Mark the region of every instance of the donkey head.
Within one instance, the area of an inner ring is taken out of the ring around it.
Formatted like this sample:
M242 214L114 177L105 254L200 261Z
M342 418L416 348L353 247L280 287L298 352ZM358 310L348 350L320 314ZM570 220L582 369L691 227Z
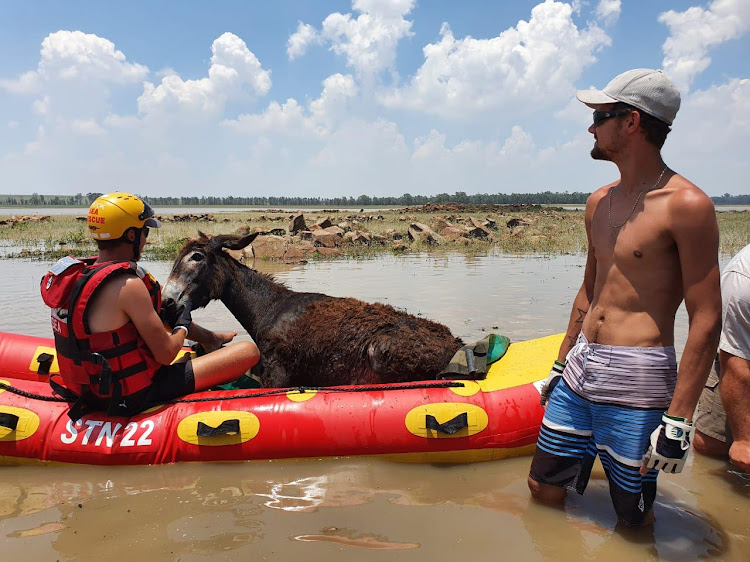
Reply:
M236 235L222 235L212 236L199 232L198 238L188 240L178 255L162 292L162 299L164 304L172 303L178 306L188 306L193 310L205 307L210 301L221 298L226 284L232 277L231 268L236 267L236 262L224 250L240 250L250 244L259 233L253 233L243 237ZM176 319L167 318L168 323Z

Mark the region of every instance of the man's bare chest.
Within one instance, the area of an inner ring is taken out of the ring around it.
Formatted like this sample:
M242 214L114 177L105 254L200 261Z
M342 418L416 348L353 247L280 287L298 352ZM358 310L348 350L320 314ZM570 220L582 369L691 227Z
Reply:
M638 270L642 268L659 269L672 266L676 255L676 246L665 220L654 213L644 212L628 221L620 228L613 228L607 217L596 217L592 225L592 243L596 259L600 265L611 264L624 271Z

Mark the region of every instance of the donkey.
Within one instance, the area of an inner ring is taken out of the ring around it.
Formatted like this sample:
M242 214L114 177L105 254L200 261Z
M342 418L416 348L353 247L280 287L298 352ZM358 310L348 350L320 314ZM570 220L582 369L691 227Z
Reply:
M255 341L261 353L260 363L252 370L259 375L263 387L327 386L388 383L434 379L463 344L446 326L395 309L391 306L378 303L371 304L352 298L339 298L319 293L296 292L275 281L272 276L260 273L234 259L226 250L240 250L249 245L258 234L207 236L199 231L199 237L188 241L179 253L163 291L163 301L177 307L187 305L195 309L203 308L212 300L220 299Z

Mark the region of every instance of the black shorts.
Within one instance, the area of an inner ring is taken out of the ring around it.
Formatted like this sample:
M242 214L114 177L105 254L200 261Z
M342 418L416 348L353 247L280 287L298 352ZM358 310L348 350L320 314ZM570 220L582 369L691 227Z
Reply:
M123 399L121 404L117 409L117 415L134 415L154 406L194 392L195 386L192 359L185 361L162 366L155 375L150 386Z

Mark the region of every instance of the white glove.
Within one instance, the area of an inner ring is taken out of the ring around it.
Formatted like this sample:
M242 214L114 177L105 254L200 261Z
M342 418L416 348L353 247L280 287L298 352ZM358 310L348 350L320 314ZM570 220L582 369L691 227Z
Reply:
M694 431L693 424L682 418L670 416L665 413L662 418L662 424L651 433L650 440L650 445L643 458L642 463L646 468L662 470L666 472L675 473L681 472L688 455L688 451Z
M558 361L555 361L550 373L541 390L540 397L540 406L545 407L554 388L558 383L562 375L565 368L565 364Z

